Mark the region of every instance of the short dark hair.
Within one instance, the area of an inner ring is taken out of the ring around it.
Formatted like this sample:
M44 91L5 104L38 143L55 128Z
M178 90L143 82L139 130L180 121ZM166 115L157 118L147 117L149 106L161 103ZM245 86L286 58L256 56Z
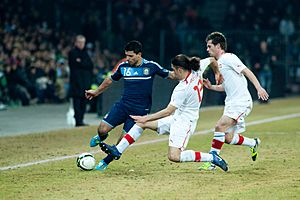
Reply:
M206 42L209 42L207 41L212 40L212 43L215 45L220 44L221 49L225 50L226 52L227 48L227 44L226 37L220 32L213 32L209 34L206 38Z
M187 70L191 70L198 71L200 66L200 58L196 57L191 57L191 58L183 54L179 54L172 59L171 63L172 63L174 67L179 68L177 67L181 67Z
M142 44L138 41L135 40L131 41L126 44L124 49L126 50L124 51L132 51L137 54L141 52L142 54Z

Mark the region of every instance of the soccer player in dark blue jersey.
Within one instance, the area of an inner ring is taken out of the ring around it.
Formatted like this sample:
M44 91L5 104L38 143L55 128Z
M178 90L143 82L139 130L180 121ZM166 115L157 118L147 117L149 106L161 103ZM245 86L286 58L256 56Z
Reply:
M138 115L142 116L150 113L152 102L152 89L154 76L158 75L164 78L175 79L174 73L161 67L158 63L144 59L142 56L142 44L138 41L133 40L126 44L125 49L126 61L119 64L117 70L109 77L102 82L96 90L86 90L85 92L86 98L90 100L95 97L104 92L114 81L119 81L122 77L124 80L124 90L121 98L118 102L114 104L109 113L102 120L98 128L98 134L91 139L90 146L94 147L100 144L107 138L109 132L115 127L123 123L124 123L123 130L126 134L136 122L129 115ZM99 162L98 168L107 163L107 164L113 160L112 156L108 156Z

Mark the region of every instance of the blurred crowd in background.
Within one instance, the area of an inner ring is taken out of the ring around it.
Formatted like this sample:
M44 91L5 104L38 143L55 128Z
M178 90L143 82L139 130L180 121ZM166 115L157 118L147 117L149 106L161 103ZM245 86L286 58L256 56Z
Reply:
M185 0L160 0L156 1L146 0L101 0L89 1L79 0L75 1L67 0L1 0L0 6L0 110L7 105L27 105L39 103L61 103L68 100L69 77L68 54L73 45L74 37L78 34L83 34L87 40L86 48L95 66L93 83L97 85L109 74L119 60L123 58L123 48L125 43L132 39L139 40L144 44L144 57L158 61L163 65L168 65L170 58L179 53L196 54L206 58L205 37L210 31L221 31L228 34L229 51L236 53L257 75L266 88L270 90L272 82L272 68L275 63L282 63L282 67L288 64L299 65L300 61L300 16L298 12L300 2L296 0L247 0L243 1L235 0L231 1ZM277 33L273 35L268 33Z

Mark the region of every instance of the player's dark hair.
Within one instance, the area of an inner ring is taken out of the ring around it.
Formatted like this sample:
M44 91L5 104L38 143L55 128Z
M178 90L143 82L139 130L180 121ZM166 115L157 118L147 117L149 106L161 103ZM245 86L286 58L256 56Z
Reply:
M124 49L126 50L124 51L132 51L136 54L140 53L141 51L142 53L142 44L138 41L134 40L132 41L131 41L126 44Z
M216 45L219 44L220 44L221 49L225 50L226 52L227 48L227 44L226 37L220 32L213 32L209 34L206 38L206 42L209 42L207 41L212 40L212 44Z
M196 57L191 57L191 58L183 54L179 54L172 59L171 63L172 63L174 67L181 67L187 70L191 70L198 71L200 66L200 58Z

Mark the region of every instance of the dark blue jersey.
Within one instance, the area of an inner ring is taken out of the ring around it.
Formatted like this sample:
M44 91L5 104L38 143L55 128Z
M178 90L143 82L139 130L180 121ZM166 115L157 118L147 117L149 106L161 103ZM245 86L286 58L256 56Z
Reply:
M114 81L119 81L123 76L124 80L124 89L123 94L121 100L125 105L133 108L142 109L151 109L152 99L152 89L154 77L156 74L166 79L169 75L169 71L161 67L158 63L144 59L143 58L141 66L135 67L131 66L127 61L121 63L115 73L110 77Z

